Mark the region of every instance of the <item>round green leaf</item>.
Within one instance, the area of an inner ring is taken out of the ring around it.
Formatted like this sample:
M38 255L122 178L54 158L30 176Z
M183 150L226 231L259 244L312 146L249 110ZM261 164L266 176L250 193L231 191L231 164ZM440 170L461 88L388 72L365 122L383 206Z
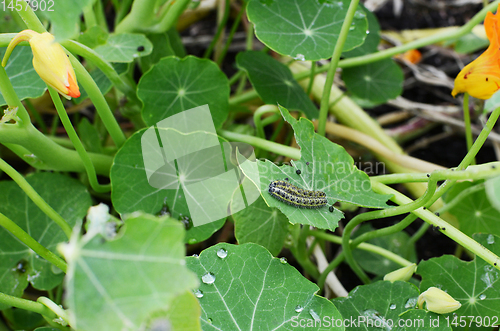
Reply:
M28 98L35 98L41 96L46 90L46 84L41 79L34 69L32 63L32 53L30 47L17 46L12 52L5 68L7 74L13 86L17 96L21 100ZM7 105L4 97L0 94L0 105ZM6 48L0 48L0 57L3 58Z
M0 291L4 293L19 296L23 293L24 289L30 282L34 288L42 290L49 290L61 283L64 273L53 266L19 241L3 228L0 228L0 273L3 277L0 283ZM66 241L67 237L61 229L32 202L14 181L1 181L0 186L0 212L13 221L42 245L54 252L58 243ZM78 222L82 220L91 204L90 194L80 182L61 174L40 172L30 175L26 179L45 201L67 221L70 226L74 226Z
M331 57L349 6L350 0L335 1L331 0L292 0L286 1L264 0L250 0L247 6L247 12L249 20L254 23L256 36L266 45L280 54L288 55L297 59L315 61ZM345 52L361 44L366 36L367 26L366 13L357 10L344 46Z
M160 218L145 214L133 217L126 220L123 230L115 240L107 241L99 235L88 234L80 238L72 238L69 244L62 249L68 262L68 273L66 279L66 302L70 311L71 326L78 330L100 330L105 329L110 331L139 330L146 325L150 315L154 312L167 309L176 296L196 286L198 282L194 276L185 266L185 246L183 242L184 229L180 223L166 217Z
M254 51L249 51L245 52L241 52L237 55L236 59L238 67L246 71L253 86L263 101L267 104L279 104L292 110L299 110L305 114L308 118L313 119L318 117L319 113L317 108L302 88L294 78L289 68L283 64L262 52Z
M347 88L353 95L362 99L366 99L372 103L376 103L380 104L397 97L402 94L402 87L404 76L400 67L391 59L386 59L380 61L350 68L343 69L342 76Z
M288 264L284 259L273 258L266 249L258 245L249 243L242 245L218 244L203 251L199 257L190 257L186 259L188 268L195 272L200 280L200 287L195 293L202 307L201 319L202 329L207 330L304 330L306 323L312 323L313 327L306 330L344 330L344 327L326 327L319 323L314 326L315 321L323 318L336 320L342 318L335 306L328 300L315 294L319 289L316 285L305 278L293 267Z
M168 211L173 217L178 218L181 214L184 216L189 216L189 212L185 198L181 188L178 190L170 190L154 188L149 183L146 174L141 144L141 138L147 128L137 132L128 139L116 155L113 164L111 168L110 177L112 188L112 193L111 197L115 210L121 214L129 214L137 211L141 211L153 214L160 214ZM202 241L208 238L225 224L225 219L195 227L190 228L187 232L185 238L187 243L194 243Z
M105 43L96 47L95 51L99 54L106 60L110 62L132 62L136 58L148 55L151 53L153 47L151 42L142 34L123 33L121 34L110 34Z
M279 254L282 248L287 235L289 222L285 215L277 209L268 207L263 199L260 198L252 204L246 208L232 215L235 225L235 236L239 244L251 242L261 245L267 249L275 256Z
M368 285L359 286L352 290L347 297L339 298L332 300L344 319L350 322L346 330L360 331L361 330L392 330L393 326L398 325L399 315L408 310L415 308L419 294L418 289L410 283L399 281L394 282L384 281L379 281Z
M500 280L500 271L493 266L481 259L476 257L473 261L463 261L451 255L445 255L438 258L433 258L419 263L417 271L422 277L420 288L421 293L432 286L437 287L446 292L456 300L460 302L462 306L448 316L472 316L487 317L498 316L498 311L500 311L500 289L498 285ZM489 234L478 234L473 237L488 249L497 255L500 254L500 237Z
M143 103L142 115L147 125L154 125L159 121L170 116L195 107L208 104L216 129L220 128L226 119L228 114L229 84L227 78L220 70L216 64L211 61L191 56L185 58L167 57L162 59L145 74L141 78L138 85L138 96Z

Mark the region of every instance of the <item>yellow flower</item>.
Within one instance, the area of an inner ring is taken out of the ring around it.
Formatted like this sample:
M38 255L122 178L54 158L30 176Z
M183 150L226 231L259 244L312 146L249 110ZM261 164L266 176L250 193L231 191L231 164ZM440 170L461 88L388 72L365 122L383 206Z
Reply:
M411 278L417 267L415 263L412 264L407 266L396 270L385 275L383 279L383 280L388 281L394 282L395 281L407 281Z
M69 100L71 97L78 98L80 94L74 71L68 58L60 44L54 41L54 36L47 32L41 34L31 30L24 30L17 34L10 42L2 62L2 66L5 66L12 51L16 45L23 41L29 41L33 54L33 67L45 83L57 90L62 95Z
M418 303L419 309L422 309L424 301L426 303L426 307L428 311L434 312L440 314L444 314L449 313L455 311L461 307L461 303L456 300L447 293L435 287L430 287L418 297Z
M498 11L495 15L490 12L487 13L484 23L486 34L490 42L490 44L486 51L477 58L462 69L456 78L454 88L451 94L455 97L459 93L465 92L474 97L480 99L489 99L496 91L500 89L500 35L500 17Z

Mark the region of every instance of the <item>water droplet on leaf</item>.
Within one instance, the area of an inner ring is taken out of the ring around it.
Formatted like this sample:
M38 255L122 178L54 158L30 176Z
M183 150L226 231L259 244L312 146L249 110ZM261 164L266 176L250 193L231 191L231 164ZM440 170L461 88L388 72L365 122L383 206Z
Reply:
M491 234L489 235L488 235L487 239L487 243L489 244L493 244L495 243L495 239L493 235Z
M202 279L203 283L208 284L213 284L215 281L215 275L213 273L209 272L202 276Z
M303 307L299 305L298 304L295 308L295 312L298 313L302 312L304 308L305 307Z
M216 252L218 253L216 253L219 258L223 259L227 257L228 253L225 249L221 248Z
M287 264L287 259L285 257L281 257L280 260L281 263L283 264Z
M485 294L481 294L479 297L480 300L482 300L486 299L486 295Z
M389 308L389 309L393 310L396 309L396 304L391 304Z
M404 308L406 309L415 308L417 303L418 299L417 297L412 297L414 298L409 298L405 304Z
M194 293L197 298L202 298L204 295L202 291L198 289L198 291L197 289Z

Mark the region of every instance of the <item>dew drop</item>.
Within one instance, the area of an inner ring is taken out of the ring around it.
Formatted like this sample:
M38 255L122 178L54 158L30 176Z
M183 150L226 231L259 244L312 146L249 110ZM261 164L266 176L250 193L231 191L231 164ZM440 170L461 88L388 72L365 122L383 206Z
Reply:
M197 289L194 293L197 298L202 298L204 295L202 291L198 289L198 291Z
M482 300L486 299L486 295L485 294L481 294L479 297L480 300Z
M208 318L207 321L209 324L212 324L212 319L210 318Z
M293 58L296 59L294 60L305 61L305 56L302 54L297 54L296 57Z
M285 257L281 257L280 260L281 263L283 264L287 264L287 259Z
M356 11L354 15L354 18L361 19L365 18L366 16L366 14L361 11Z
M193 254L192 257L198 258L200 256L197 254Z
M412 297L414 298L409 298L405 304L404 308L406 309L415 308L417 303L418 299L417 297Z
M495 243L495 239L493 235L491 233L489 236L488 234L487 240L487 244L493 244Z
M389 308L389 309L393 310L396 309L396 304L391 304Z
M316 321L314 322L319 321L321 320L318 314L312 309L310 309L309 312L311 316L311 317Z
M366 32L367 35L371 33L370 32L368 29Z
M194 238L192 238L188 240L188 244L196 244L198 241Z
M222 259L226 258L228 254L228 253L225 249L221 248L217 251L217 256Z
M209 272L202 276L202 282L206 284L213 284L215 281L215 275L213 273Z
M297 313L301 313L303 310L305 308L300 305L297 305L295 308L295 312Z
M355 26L351 26L349 29L349 31L353 31L355 28Z

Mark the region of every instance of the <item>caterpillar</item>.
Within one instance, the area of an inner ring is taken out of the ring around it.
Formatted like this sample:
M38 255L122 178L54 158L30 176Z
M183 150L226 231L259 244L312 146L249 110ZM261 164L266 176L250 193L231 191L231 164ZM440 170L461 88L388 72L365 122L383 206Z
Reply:
M321 191L315 191L302 189L292 184L285 181L280 180L276 180L270 183L268 192L272 196L278 200L290 205L300 208L309 208L307 209L321 208L327 204L326 194Z

